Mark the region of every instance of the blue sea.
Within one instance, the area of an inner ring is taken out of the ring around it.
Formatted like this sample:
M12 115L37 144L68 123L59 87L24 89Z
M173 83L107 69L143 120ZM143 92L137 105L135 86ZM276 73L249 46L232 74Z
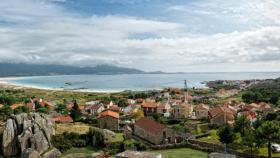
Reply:
M89 92L117 92L126 90L143 91L145 90L160 89L168 87L184 88L184 80L187 80L188 86L191 87L201 88L205 88L204 81L223 80L236 80L259 79L272 79L280 77L280 72L242 72L224 73L218 72L220 73L195 73L173 74L140 74L118 75L71 75L49 76L24 77L20 77L15 79L8 80L8 82L13 84L35 88L50 89L73 90Z

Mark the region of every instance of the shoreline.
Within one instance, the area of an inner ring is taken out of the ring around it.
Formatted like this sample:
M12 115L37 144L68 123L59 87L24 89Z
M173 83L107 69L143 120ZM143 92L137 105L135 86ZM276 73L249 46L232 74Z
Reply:
M88 87L68 87L56 85L55 87L48 86L47 84L41 86L40 84L36 85L35 83L35 86L32 82L28 83L30 82L25 83L25 82L21 83L21 81L17 82L17 80L22 80L37 77L43 77L41 76L26 76L10 77L6 76L8 77L0 77L0 88L3 89L25 90L31 89L36 90L54 91L67 92L90 93L120 93L128 91L136 92L147 91L160 90L164 89L163 87L159 88L160 87L148 88L134 87L126 89L119 88L113 87L116 89L109 89L109 87L102 89L105 87L99 86L97 86L101 88L96 90L93 86L90 90ZM274 76L276 75L274 74L269 77L261 77L255 76L255 79L260 79L260 80L272 78L278 78ZM202 89L207 88L206 83L210 81L204 81L199 83L205 85L202 87L197 87L195 88ZM252 80L252 76L247 79L229 79L232 80ZM171 86L169 87L164 87L167 88L177 88L172 86ZM228 80L228 76L227 79L219 79L222 80ZM213 80L209 80L212 81L216 81L215 79ZM195 84L192 83L194 86L196 83ZM66 75L61 75L64 76Z
M69 92L86 93L121 93L127 91L132 91L136 92L145 91L143 90L100 90L82 89L68 89L60 88L42 87L32 85L22 84L10 82L9 81L25 78L28 78L26 77L0 77L0 88L18 90L41 90L50 91L65 92ZM156 90L161 90L159 89L153 89Z
M82 89L78 90L71 89L55 88L51 88L39 87L28 85L24 85L13 83L7 82L0 79L0 88L8 89L19 90L41 90L50 91L65 92L69 92L86 93L120 93L125 91L110 91L92 90L88 90Z

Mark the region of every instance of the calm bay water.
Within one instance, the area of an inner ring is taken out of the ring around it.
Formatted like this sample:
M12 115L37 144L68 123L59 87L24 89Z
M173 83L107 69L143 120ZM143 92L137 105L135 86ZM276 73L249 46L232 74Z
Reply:
M128 90L139 90L160 89L168 87L184 88L184 80L188 80L188 87L193 87L202 88L206 86L201 82L205 81L222 80L234 80L257 79L271 79L280 77L280 72L260 72L240 73L234 72L236 73L197 73L175 74L144 74L122 75L74 75L52 76L25 77L23 77L17 79L9 80L8 82L19 85L37 88L52 89L56 89L75 90L84 91L107 92L114 92Z

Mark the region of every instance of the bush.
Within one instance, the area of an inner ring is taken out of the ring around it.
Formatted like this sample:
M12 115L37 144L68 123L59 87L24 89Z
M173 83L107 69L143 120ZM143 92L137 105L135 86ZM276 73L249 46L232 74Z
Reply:
M29 111L28 107L24 106L20 106L15 109L14 110L14 114L26 113L30 112Z
M52 142L54 146L62 152L64 152L73 147L83 147L87 146L87 141L88 143L87 137L88 136L84 134L72 133L74 132L68 133L67 132L60 135L56 135L52 137Z
M172 125L181 123L179 122L181 121L174 119L170 119L172 120L169 120L168 119L167 124Z
M124 146L124 150L136 150L135 141L131 140L125 140L123 144Z
M48 107L41 107L37 109L36 108L36 112L42 113L49 114L49 110L50 111Z
M94 146L103 146L105 145L104 140L104 134L100 129L94 128L90 128L88 134L87 132L88 139L89 137L88 143Z
M141 142L134 140L125 140L123 144L124 148L124 150L136 150L134 149L141 151L147 150L148 148L146 145Z
M54 147L58 149L62 152L64 152L72 148L72 145L70 140L66 139L65 138L63 135L56 135L52 137L52 143Z
M112 154L116 154L121 152L124 151L123 144L123 142L110 142L112 143L108 143L106 146L106 149L105 150L110 153Z

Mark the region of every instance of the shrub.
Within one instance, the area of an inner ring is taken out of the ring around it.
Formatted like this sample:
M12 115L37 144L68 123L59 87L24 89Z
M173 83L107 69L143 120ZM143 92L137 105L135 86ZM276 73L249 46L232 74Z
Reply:
M125 150L133 150L138 149L136 150L143 151L148 149L148 147L146 145L141 142L134 140L125 140L123 144Z
M72 145L70 140L66 139L65 138L63 135L56 135L52 137L52 143L54 147L58 149L62 152L64 152L70 149L71 147L72 149Z
M124 151L123 144L123 142L110 142L112 143L108 143L106 146L106 151L107 151L112 154L116 154L120 152Z
M87 132L88 139L89 137L88 143L94 146L104 146L105 142L104 144L104 134L100 129L94 128L90 128L88 134Z

